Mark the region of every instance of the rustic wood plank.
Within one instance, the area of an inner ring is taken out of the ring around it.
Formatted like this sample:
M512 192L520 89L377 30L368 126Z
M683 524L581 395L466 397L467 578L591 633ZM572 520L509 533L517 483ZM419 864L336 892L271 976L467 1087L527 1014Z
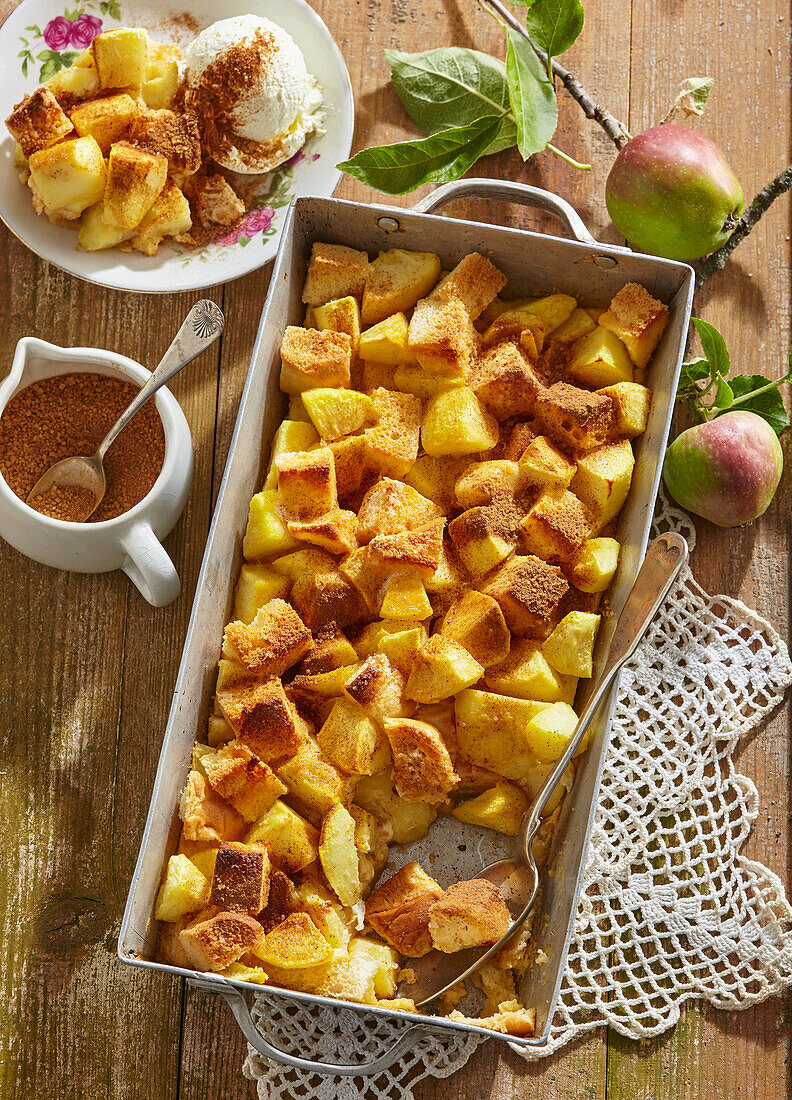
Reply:
M680 79L705 72L716 80L705 119L697 125L721 145L750 199L790 158L788 97L777 98L763 90L789 86L789 54L781 45L788 21L788 4L775 0L757 7L742 0L722 0L705 8L688 5L634 5L630 126L633 134L659 121ZM689 1100L717 1097L769 1099L789 1095L790 1034L782 1025L785 1008L777 999L732 1016L705 1006L688 1007L673 1033L638 1046L612 1034L608 1050L608 1097L651 1096L656 1100L678 1096L683 1088ZM790 341L789 319L790 207L788 197L777 203L746 242L740 245L725 271L717 275L697 294L696 311L724 332L736 371L773 373L785 363ZM790 468L768 513L756 524L740 531L724 532L702 521L698 525L698 548L693 560L694 572L709 591L737 595L768 618L788 641L790 633L787 569L788 556ZM753 779L760 793L761 813L746 847L746 855L766 862L789 884L792 874L788 746L792 721L788 702L738 753L739 769ZM739 47L726 28L739 29Z

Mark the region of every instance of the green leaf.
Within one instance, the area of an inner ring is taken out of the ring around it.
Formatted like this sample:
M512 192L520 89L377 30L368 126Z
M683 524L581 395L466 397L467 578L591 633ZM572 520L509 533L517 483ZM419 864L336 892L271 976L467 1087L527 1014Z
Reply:
M709 362L713 375L719 375L724 376L728 374L731 366L730 359L724 338L718 330L711 324L699 318L693 318L693 323L699 336L706 358Z
M39 79L42 83L54 76L62 67L59 54L54 54L42 64L40 71Z
M580 34L584 24L584 11L581 0L534 0L526 14L526 29L533 42L548 54L548 58L562 54L572 46Z
M731 408L734 403L734 395L730 383L718 376L716 384L716 395L713 406L718 414Z
M507 54L506 65L510 98L513 112L518 124L517 144L524 161L547 146L556 129L558 112L556 96L552 85L545 75L540 62L530 43L517 32L507 28Z
M503 62L479 51L455 47L450 47L410 54L386 48L385 56L390 66L393 85L407 112L425 134L430 135L449 128L470 124L484 116L502 115L502 123L485 154L493 153L512 146L516 143L517 131L514 121L509 115L510 105L506 68Z
M349 160L339 163L337 167L372 187L389 194L404 194L427 182L445 182L461 177L490 146L500 124L500 117L489 115L466 125L448 128L423 139L370 148L362 151Z
M777 386L768 387L768 380L760 375L738 375L729 379L735 402L742 409L753 412L767 421L778 436L790 426L790 418L784 406L781 394ZM762 389L762 392L754 395L754 391Z
M77 51L69 51L59 54L62 67L69 67L79 55Z
M698 391L696 383L710 377L710 366L708 360L701 358L682 363L677 391L679 396L685 396L691 390Z

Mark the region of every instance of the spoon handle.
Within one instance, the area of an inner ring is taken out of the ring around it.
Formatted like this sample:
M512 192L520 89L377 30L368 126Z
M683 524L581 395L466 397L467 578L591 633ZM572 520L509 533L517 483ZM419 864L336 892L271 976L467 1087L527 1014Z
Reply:
M121 415L97 448L96 456L101 460L117 436L152 395L219 338L224 329L224 314L214 302L205 299L199 301L191 308L174 339L159 363L133 401Z
M574 734L555 766L548 776L521 824L520 839L525 848L527 859L531 858L531 844L541 823L541 815L554 789L580 745L604 698L622 667L634 652L649 627L672 585L688 558L688 548L684 538L672 531L661 535L651 544L632 587L624 604L612 637L606 662L599 680L580 718Z

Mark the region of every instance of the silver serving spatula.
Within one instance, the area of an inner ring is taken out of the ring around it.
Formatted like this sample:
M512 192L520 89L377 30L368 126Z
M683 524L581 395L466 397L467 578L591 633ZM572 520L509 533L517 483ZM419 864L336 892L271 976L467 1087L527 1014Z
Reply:
M570 742L545 781L529 811L524 815L517 841L518 858L499 860L484 868L476 877L488 879L500 889L514 920L502 938L488 947L475 947L452 953L433 950L423 957L406 960L405 967L415 975L415 980L400 982L396 996L412 998L418 1008L426 1005L455 985L503 948L522 927L533 909L538 893L539 875L532 848L541 823L543 810L567 767L577 751L604 698L622 667L635 651L688 557L688 548L684 539L676 533L665 533L651 544L617 622L601 676L593 689Z

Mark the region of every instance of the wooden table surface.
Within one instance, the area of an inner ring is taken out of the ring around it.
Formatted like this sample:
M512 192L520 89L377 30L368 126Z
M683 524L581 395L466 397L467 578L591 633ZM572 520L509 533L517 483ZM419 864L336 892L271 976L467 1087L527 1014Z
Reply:
M49 570L0 545L3 626L0 734L0 947L0 1096L4 1099L241 1100L255 1093L240 1071L246 1047L225 1006L164 976L130 971L115 960L116 939L146 812L201 556L269 275L267 268L214 291L230 322L220 350L185 373L172 387L191 424L196 446L195 479L185 513L166 544L183 578L183 596L167 609L151 609L121 573L88 577ZM788 0L656 0L588 0L585 31L567 60L593 94L637 132L661 119L680 79L706 73L715 78L705 129L723 148L750 196L790 160L790 13ZM451 1083L426 1083L419 1100L434 1100L452 1089L458 1100L540 1096L547 1100L671 1100L776 1100L792 1097L792 994L736 1014L689 1006L675 1030L654 1041L637 1044L602 1031L531 1067L493 1042L481 1049ZM31 334L63 345L91 345L112 349L148 364L155 363L195 295L131 296L88 286L50 266L4 231L0 253L0 336L5 374L18 339ZM472 0L312 0L346 54L357 105L356 148L413 133L389 82L382 47L410 50L454 44L501 52L501 34ZM790 345L790 204L782 198L697 299L697 310L725 332L734 363L744 372L780 373ZM743 598L788 637L790 588L788 579L790 471L761 523L728 533L701 524L693 570L707 588ZM526 166L511 152L480 164L481 174L524 180L556 191L574 203L596 237L617 241L604 207L604 182L615 151L603 134L562 91L557 144L594 168L583 175L546 152ZM779 711L740 751L739 764L759 788L762 809L745 852L770 864L792 888L789 709ZM468 203L466 214L528 226L526 211ZM374 193L345 177L337 194L365 201ZM0 15L15 5L1 0Z

